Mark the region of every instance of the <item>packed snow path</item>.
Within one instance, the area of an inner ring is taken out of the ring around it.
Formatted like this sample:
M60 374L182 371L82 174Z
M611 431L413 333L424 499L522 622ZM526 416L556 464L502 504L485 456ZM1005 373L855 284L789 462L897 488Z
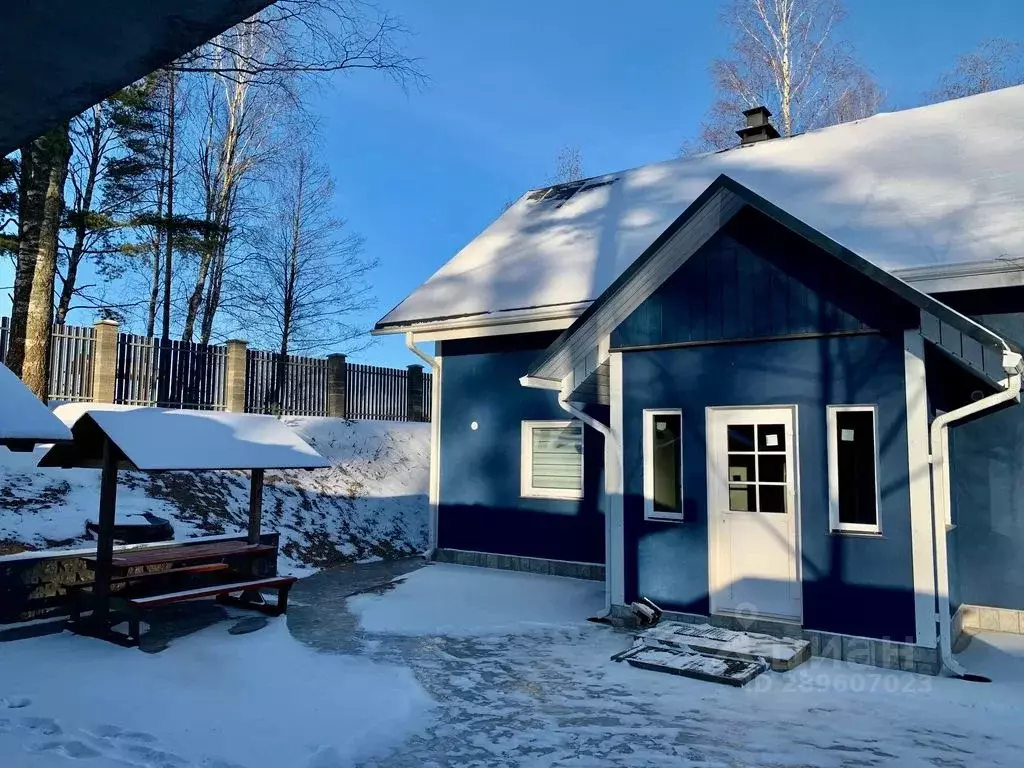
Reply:
M609 662L609 655L627 646L628 635L583 620L603 607L602 584L435 564L411 574L393 590L372 592L348 600L349 612L323 609L323 601L352 592L344 586L345 572L325 573L302 582L296 595L297 606L289 616L293 635L318 647L361 653L372 660L411 668L418 681L439 704L429 725L388 754L362 764L366 766L733 766L970 766L974 765L1017 766L1024 743L1024 638L1000 634L976 639L963 659L973 670L993 675L995 683L982 685L816 659L787 674L767 673L742 690L644 671Z
M1019 766L1024 740L1024 637L990 634L975 639L962 659L971 670L994 678L989 686L814 659L788 674L766 673L741 690L631 668L607 659L628 643L628 635L583 620L603 605L600 583L400 560L326 572L299 582L288 617L236 636L243 613L201 602L159 632L149 654L66 633L0 644L0 765L21 768L387 768L605 766Z

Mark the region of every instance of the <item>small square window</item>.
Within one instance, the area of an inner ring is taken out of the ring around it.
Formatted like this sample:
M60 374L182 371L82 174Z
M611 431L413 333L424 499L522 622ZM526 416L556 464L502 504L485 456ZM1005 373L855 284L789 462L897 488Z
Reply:
M649 519L678 521L683 519L682 415L680 410L644 410L644 445L643 449L644 473L645 518Z
M828 449L830 505L830 519L832 530L859 533L880 533L877 469L878 465L876 411L875 406L829 406L828 411Z
M523 421L522 425L521 446L521 493L522 497L562 499L581 499L583 495L583 424L577 421Z

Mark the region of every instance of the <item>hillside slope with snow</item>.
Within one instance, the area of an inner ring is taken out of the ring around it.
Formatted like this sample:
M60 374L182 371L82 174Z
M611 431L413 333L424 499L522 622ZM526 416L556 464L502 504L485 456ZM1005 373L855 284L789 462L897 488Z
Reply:
M302 417L289 417L284 421L331 463L330 469L266 471L263 528L281 532L282 569L297 573L344 562L416 553L427 547L427 493L429 469L429 424ZM97 516L100 470L36 468L42 450L19 455L0 448L0 552L75 546L85 542L85 522ZM234 471L142 473L125 471L119 474L118 522L131 522L145 511L172 520L177 539L246 531L249 483L247 473Z

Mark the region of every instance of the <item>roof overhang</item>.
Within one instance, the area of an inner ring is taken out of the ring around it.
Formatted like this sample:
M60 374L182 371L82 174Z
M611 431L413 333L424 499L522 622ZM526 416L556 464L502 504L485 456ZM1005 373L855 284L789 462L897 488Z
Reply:
M747 187L722 174L665 231L545 352L531 368L524 381L561 382L560 389L567 398L574 392L589 387L608 355L608 345L603 340L743 207L749 206L798 234L843 263L855 269L921 310L923 335L960 362L996 384L1002 380L1002 352L1011 350L1009 343L993 331L928 295L922 290L866 260L788 213Z
M466 338L562 330L568 329L591 302L574 303L518 309L450 318L435 318L409 323L377 324L370 334L377 336L402 333L412 333L415 341L439 341L457 338Z
M0 157L96 104L119 89L156 70L271 4L271 0L111 0L100 3L77 0L22 1L4 4L4 21L7 32L0 53L0 104L4 105L0 126Z

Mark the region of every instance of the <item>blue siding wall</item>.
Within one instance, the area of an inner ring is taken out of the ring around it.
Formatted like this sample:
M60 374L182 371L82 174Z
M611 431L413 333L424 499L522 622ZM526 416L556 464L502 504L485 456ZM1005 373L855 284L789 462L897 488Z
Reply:
M953 515L956 527L951 533L951 595L955 602L1024 610L1024 407L1017 405L951 429ZM1024 293L1019 289L1001 289L941 297L984 324L1019 342L1024 339Z
M919 313L860 273L840 264L808 242L748 207L738 214L623 322L612 335L612 346L621 348L675 343L703 343L716 341L916 327Z
M443 356L441 424L441 466L438 534L440 547L522 556L600 563L604 563L604 517L598 505L603 486L603 436L587 427L584 433L584 499L580 501L520 498L520 460L521 420L566 419L570 416L557 405L555 392L523 388L518 381L538 355L558 334L532 334L442 343L438 352ZM607 414L594 414L607 421ZM477 421L477 431L469 426Z
M626 597L647 596L665 608L703 614L708 612L708 554L705 408L709 406L792 404L798 405L801 529L805 626L811 629L912 641L915 631L909 510L908 469L902 336L872 334L630 352L623 355L624 421ZM878 404L882 537L861 537L829 533L825 407L830 404ZM682 407L684 423L684 487L686 522L680 523L647 522L643 518L642 409Z

